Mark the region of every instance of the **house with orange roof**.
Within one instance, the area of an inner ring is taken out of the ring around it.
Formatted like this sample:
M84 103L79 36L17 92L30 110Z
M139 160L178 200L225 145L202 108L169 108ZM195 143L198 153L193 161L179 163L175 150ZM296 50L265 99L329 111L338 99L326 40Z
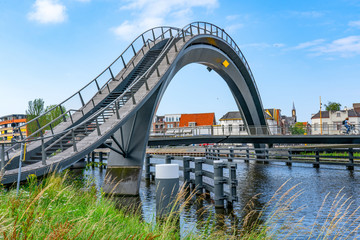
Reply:
M209 126L216 125L215 113L196 113L194 114L181 114L179 127L192 127Z
M160 131L157 130L161 127L156 127L156 125L160 125L162 120L164 127L161 132L161 135L175 136L194 135L213 135L213 125L216 125L215 113L194 113L192 114L166 114L161 119L159 116L155 116L153 123L153 128L151 134L153 136L160 135Z

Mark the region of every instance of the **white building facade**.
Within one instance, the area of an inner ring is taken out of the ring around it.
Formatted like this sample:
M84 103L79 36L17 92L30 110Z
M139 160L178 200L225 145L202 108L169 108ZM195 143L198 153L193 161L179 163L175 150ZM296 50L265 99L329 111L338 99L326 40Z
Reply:
M229 112L224 115L219 121L220 124L213 127L213 131L214 135L248 135L247 128L243 121L239 111L232 111L234 112ZM273 113L277 111L273 111L266 110L264 114L266 114L265 115L269 130L270 130L270 134L275 135L281 134L281 128L280 126L281 122L280 118L277 119L270 115L272 111ZM262 133L259 128L257 132ZM256 133L256 129L252 130ZM275 109L270 109L273 110Z
M353 125L359 130L360 124L360 103L354 103L352 109L346 109L338 111L321 111L321 117L320 112L313 114L311 118L312 126L312 134L317 135L321 134L328 135L334 135L343 134L345 130L342 122L347 118L349 118L349 122Z

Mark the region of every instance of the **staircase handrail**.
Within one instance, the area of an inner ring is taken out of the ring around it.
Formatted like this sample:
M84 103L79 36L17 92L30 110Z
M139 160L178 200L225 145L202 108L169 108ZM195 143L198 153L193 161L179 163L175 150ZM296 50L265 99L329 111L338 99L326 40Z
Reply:
M258 91L253 75L249 66L245 58L240 49L229 35L222 29L213 24L205 22L194 22L187 25L182 29L172 28L168 28L173 29L178 31L176 35L170 39L157 58L151 66L136 81L132 82L124 92L105 107L98 110L80 123L59 133L48 136L43 136L36 139L31 139L31 141L39 140L51 137L56 137L65 133L67 135L71 131L75 131L78 127L82 126L90 121L96 120L105 110L109 109L114 110L114 104L117 104L121 98L125 97L125 94L131 91L132 87L145 77L146 77L149 72L153 70L155 66L159 64L160 59L162 59L165 52L166 52L175 44L177 44L173 42L177 39L186 37L186 33L191 35L194 35L192 31L192 27L196 27L198 30L198 35L203 35L200 33L200 29L204 30L204 34L210 33L211 35L213 34L212 27L215 27L216 31L216 36L219 37L219 30L221 31L222 35L221 39L225 40L235 51L240 57L248 71L258 94ZM29 139L24 139L16 142L29 142ZM206 30L206 25L211 26L211 31ZM121 57L120 55L109 67ZM200 27L200 24L204 24L204 27ZM108 68L99 75L99 76L105 72ZM225 32L226 39L223 38ZM155 29L156 28L146 31L147 32ZM134 42L127 48L131 47ZM137 39L143 35L142 33ZM227 42L229 38L231 41Z
M44 116L58 107L60 107L66 102L78 94L83 90L89 86L91 84L95 82L97 84L98 88L98 92L105 88L108 83L114 79L110 78L101 88L98 85L97 80L101 75L110 70L111 72L111 66L112 66L121 58L122 58L125 53L131 48L133 48L135 42L141 38L147 33L150 32L154 32L155 29L162 29L162 33L152 41L155 41L166 34L170 29L173 30L177 31L180 29L172 27L164 26L161 27L155 27L144 32L137 37L113 62L92 80L81 88L81 89L77 91L69 97L60 103L54 106L42 114L34 118L27 122L23 125L21 127L23 127L31 123ZM144 46L149 43L149 38L146 42L144 39ZM164 32L163 29L168 29Z

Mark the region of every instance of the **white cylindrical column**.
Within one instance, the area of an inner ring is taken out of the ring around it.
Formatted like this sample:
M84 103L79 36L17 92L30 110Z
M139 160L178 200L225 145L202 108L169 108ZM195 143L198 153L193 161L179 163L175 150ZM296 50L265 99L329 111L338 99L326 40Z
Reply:
M156 195L156 207L157 217L160 218L168 216L172 209L178 209L174 205L179 188L179 164L157 164L155 167L155 173Z

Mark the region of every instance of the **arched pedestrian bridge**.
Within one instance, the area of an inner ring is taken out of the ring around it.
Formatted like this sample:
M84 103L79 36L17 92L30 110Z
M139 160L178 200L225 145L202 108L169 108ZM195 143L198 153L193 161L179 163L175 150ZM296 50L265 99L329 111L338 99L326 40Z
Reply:
M36 130L29 136L20 140L14 147L7 149L3 155L6 167L1 182L7 184L17 181L19 160L24 160L21 172L21 180L25 180L29 174L43 175L51 171L65 169L87 155L108 139L112 139L111 152L108 160L107 177L104 186L104 190L122 194L138 194L142 166L152 120L158 105L167 87L174 76L181 68L191 63L197 63L207 66L219 74L226 82L248 127L248 132L252 135L251 129L256 128L258 134L268 135L268 131L264 117L262 103L250 68L245 58L235 42L224 30L212 24L203 22L196 22L188 25L182 29L169 27L159 27L151 29L138 36L114 62L95 78L70 97L42 115L28 122L27 125L35 126ZM41 120L44 115L53 115L57 112L50 123L43 124Z

